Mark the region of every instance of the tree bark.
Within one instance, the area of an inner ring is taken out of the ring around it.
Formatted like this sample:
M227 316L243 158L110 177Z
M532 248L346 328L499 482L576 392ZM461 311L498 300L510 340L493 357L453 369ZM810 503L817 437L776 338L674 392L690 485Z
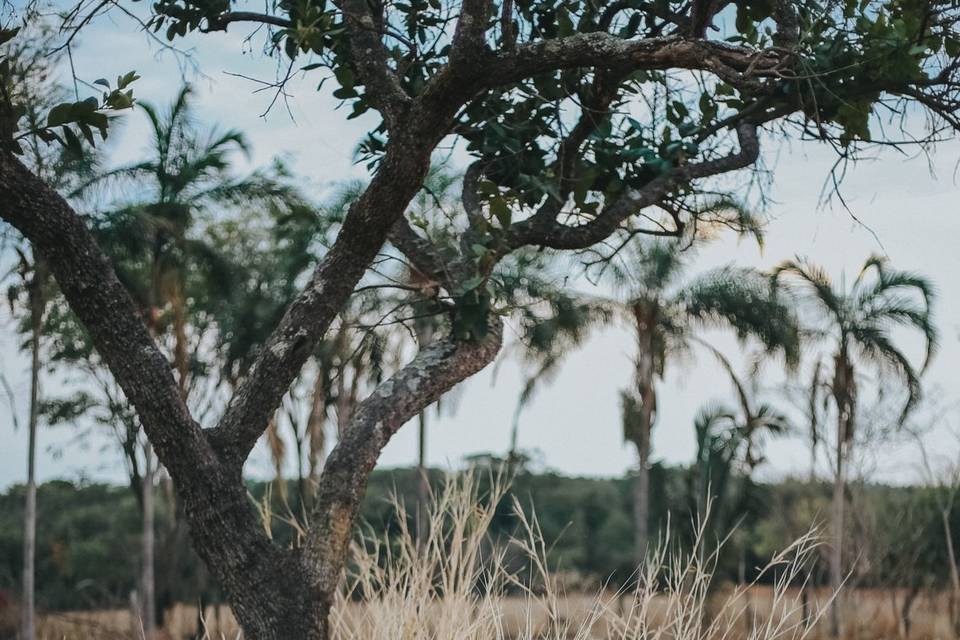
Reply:
M656 391L654 381L657 369L655 360L657 351L657 336L656 331L658 310L656 301L639 300L634 303L633 308L637 341L636 370L636 387L640 405L640 422L638 432L634 436L638 457L638 467L634 485L635 560L639 566L645 562L649 547L650 488L649 475L649 461L651 441L651 434L656 408Z
M637 472L633 484L633 504L635 539L635 561L639 567L646 560L649 544L649 448L649 426L643 426L635 442L638 456Z
M31 379L28 430L27 477L25 498L23 545L23 573L22 616L20 636L23 640L33 640L35 636L35 560L37 509L36 504L36 446L39 411L40 343L42 333L45 304L43 286L45 277L42 263L34 255L34 272L29 286L29 296L31 339Z

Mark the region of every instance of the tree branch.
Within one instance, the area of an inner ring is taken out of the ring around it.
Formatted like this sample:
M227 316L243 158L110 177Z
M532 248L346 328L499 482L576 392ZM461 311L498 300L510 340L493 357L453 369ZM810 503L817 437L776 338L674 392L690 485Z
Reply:
M169 363L149 334L130 296L118 279L112 266L81 219L66 201L10 154L0 154L0 216L20 231L47 262L71 308L89 331L93 343L126 395L135 406L141 421L160 459L175 478L211 466L215 459L201 429L193 420L181 397Z
M472 64L482 53L485 49L485 36L491 4L490 0L462 0L460 16L457 21L450 51L450 65Z
M478 342L463 342L450 337L439 339L423 349L412 361L379 387L359 405L341 439L327 460L321 479L304 552L309 565L316 568L313 578L321 591L332 592L339 580L353 530L353 526L366 486L367 480L383 448L399 428L457 384L481 370L495 359L502 342L502 324L497 318L485 338Z
M235 466L241 466L267 425L270 417L322 337L345 304L359 281L421 185L429 166L430 142L417 144L400 137L392 141L377 173L366 190L350 208L336 241L315 270L309 283L290 305L280 323L260 350L247 377L239 386L218 426L208 433L217 448Z
M397 126L411 104L411 98L402 87L399 79L388 63L388 54L380 36L383 27L377 24L366 0L342 0L337 3L343 12L350 35L353 65L360 81L366 88L365 95L371 104L383 116L388 128Z
M508 229L506 243L511 249L527 245L543 246L558 249L582 249L602 241L616 231L625 220L643 208L656 204L680 184L691 180L713 176L748 167L759 158L759 144L756 125L751 123L741 123L736 130L740 146L739 150L722 158L676 167L671 171L652 180L642 189L629 191L606 207L593 219L583 225L571 226L558 223L552 215L535 215L528 219L514 224Z
M675 36L629 40L606 33L592 32L532 43L518 48L514 51L501 51L487 56L482 69L475 75L485 88L508 85L536 75L559 69L590 66L601 68L625 67L635 70L681 69L706 71L716 75L734 86L746 86L756 79L771 75L779 60L779 56L773 52L726 44L721 42Z
M225 30L229 24L237 22L249 22L263 24L285 28L290 28L294 26L293 22L289 19L277 16L252 12L238 11L232 11L220 15L216 19L212 20L206 31L212 31Z

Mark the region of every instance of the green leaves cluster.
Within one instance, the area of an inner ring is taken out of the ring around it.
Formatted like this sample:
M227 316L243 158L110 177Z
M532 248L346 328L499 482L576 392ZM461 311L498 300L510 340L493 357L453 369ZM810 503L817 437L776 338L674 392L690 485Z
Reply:
M103 139L107 138L110 116L114 113L131 108L134 104L133 91L128 87L140 77L132 71L117 78L113 87L107 79L98 79L93 83L104 88L100 96L57 104L50 109L44 122L27 122L28 109L27 97L21 90L21 83L29 81L21 75L16 57L11 52L11 43L20 32L20 28L0 29L0 150L20 155L24 152L21 141L30 136L35 136L46 142L56 142L73 151L82 152L82 140L92 146L96 144L96 133Z

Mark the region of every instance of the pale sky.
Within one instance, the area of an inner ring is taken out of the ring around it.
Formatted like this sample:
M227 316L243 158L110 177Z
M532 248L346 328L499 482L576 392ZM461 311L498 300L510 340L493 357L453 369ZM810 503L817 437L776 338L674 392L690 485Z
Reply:
M811 257L838 279L844 273L853 278L869 253L884 253L895 267L923 272L938 284L937 318L943 344L924 381L941 406L960 400L954 367L960 356L960 272L958 186L954 178L960 145L952 141L940 146L932 158L908 158L888 150L852 169L843 185L843 195L860 225L841 206L819 207L821 190L835 156L827 147L810 144L768 146L764 159L774 173L765 250L728 236L702 250L692 272L731 262L765 268L797 255ZM337 102L315 91L318 75L291 83L290 116L282 105L260 118L273 96L255 92L257 85L232 73L272 80L275 63L244 47L238 34L204 36L195 54L201 77L188 68L186 75L196 83L198 115L205 121L243 130L254 144L254 165L284 155L318 193L336 181L365 175L363 168L352 165L352 150L373 119L346 121L348 110L334 111ZM553 384L543 387L523 416L520 447L539 450L543 465L568 474L619 476L632 465L635 453L620 440L618 392L630 382L632 342L627 330L612 328L599 334L571 357ZM431 421L428 455L431 466L456 467L467 454L484 451L502 453L508 448L511 420L521 379L517 365L509 361L476 375L460 389L455 413ZM182 69L173 55L151 55L129 21L103 21L86 33L73 53L78 75L88 81L136 70L143 78L134 85L137 98L164 105L178 89ZM709 355L701 354L695 361L674 365L661 387L660 414L653 438L654 460L686 464L693 455L693 416L704 403L731 398L728 380ZM42 427L37 469L40 479L82 477L120 482L125 478L120 455L105 436L78 441L76 429ZM23 425L28 395L28 358L17 351L18 340L4 309L0 314L0 366L14 388ZM24 480L26 433L15 430L5 400L0 403L0 489ZM867 457L866 469L878 479L909 480L918 473L919 456L915 444L887 445ZM809 453L800 436L773 443L763 473L768 477L807 472ZM134 158L146 142L143 114L133 113L113 132L113 158L117 163ZM381 459L381 466L411 465L416 459L416 428L408 424L387 447ZM944 427L927 435L927 448L953 456L960 448ZM247 465L251 476L270 476L269 458L261 447ZM732 356L738 349L733 339L718 339L716 344ZM763 386L777 386L783 377L772 367ZM56 391L62 381L51 380L46 388ZM766 397L788 407L775 393Z

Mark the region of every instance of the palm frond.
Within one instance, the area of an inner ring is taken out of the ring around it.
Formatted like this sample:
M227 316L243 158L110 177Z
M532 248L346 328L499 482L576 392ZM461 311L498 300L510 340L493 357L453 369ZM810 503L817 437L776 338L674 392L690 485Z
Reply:
M881 278L889 261L884 255L872 254L864 263L853 284L853 290L856 291L862 284L866 276L872 271L875 271Z
M787 364L792 367L799 361L800 341L799 323L793 308L759 272L751 269L724 267L703 275L678 293L676 298L683 303L690 320L709 326L721 326L733 329L741 341L752 337L758 339L769 353L783 352Z
M874 362L883 368L893 371L902 378L906 384L908 396L898 422L902 423L919 400L922 390L918 374L904 353L897 349L891 340L887 332L877 326L858 326L851 333L862 356Z
M842 321L846 314L842 296L835 291L830 277L823 269L804 260L798 259L783 262L771 271L771 278L774 283L779 283L781 278L786 275L793 275L813 289L815 299L832 314L837 321Z
M726 356L718 349L704 340L696 339L697 342L706 348L712 353L727 373L733 385L741 407L741 410L745 416L751 416L753 413L750 399L745 387L739 378L732 364Z

